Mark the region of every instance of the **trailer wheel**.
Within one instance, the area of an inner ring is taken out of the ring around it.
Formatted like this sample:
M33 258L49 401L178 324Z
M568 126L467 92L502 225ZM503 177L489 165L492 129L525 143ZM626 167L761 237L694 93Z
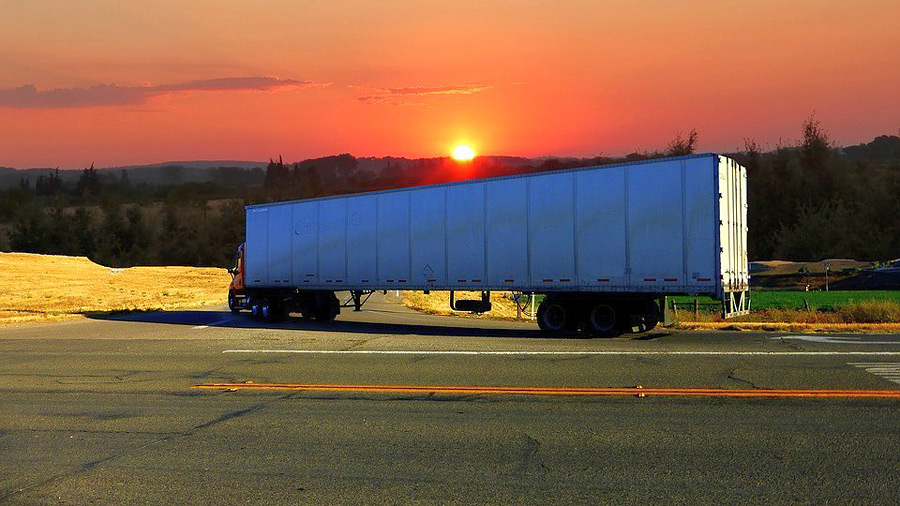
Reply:
M267 299L260 304L260 316L265 320L273 320L273 312L272 303Z
M229 290L228 295L228 307L232 313L239 313L241 309L237 304L236 298L233 290Z
M251 300L251 315L254 317L260 317L261 315L261 306L259 301L257 301L253 300L252 302Z
M599 337L613 337L620 334L616 325L617 321L615 308L608 304L604 303L597 303L587 314L585 320L585 332L591 335Z
M559 332L566 329L569 316L569 310L562 304L558 302L547 302L546 300L539 306L536 317L539 328L544 331L553 332Z
M340 312L340 302L333 293L328 297L324 297L319 300L318 306L314 314L314 318L316 321L327 322L332 322Z

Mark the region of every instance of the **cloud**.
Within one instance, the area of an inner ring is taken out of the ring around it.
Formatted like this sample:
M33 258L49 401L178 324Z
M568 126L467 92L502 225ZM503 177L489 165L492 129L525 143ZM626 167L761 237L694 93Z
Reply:
M464 85L442 86L414 86L387 88L376 88L372 94L357 97L357 100L367 103L372 104L407 105L424 105L424 102L410 100L411 97L420 97L442 95L469 95L493 88L493 85L475 84L466 84Z
M305 80L283 79L272 77L228 77L193 81L184 83L149 86L121 86L113 84L101 84L83 88L59 88L39 90L33 85L25 85L15 88L0 89L0 107L32 109L47 108L79 108L109 106L129 106L142 105L155 97L183 92L236 91L267 91L280 88L305 88L328 85Z

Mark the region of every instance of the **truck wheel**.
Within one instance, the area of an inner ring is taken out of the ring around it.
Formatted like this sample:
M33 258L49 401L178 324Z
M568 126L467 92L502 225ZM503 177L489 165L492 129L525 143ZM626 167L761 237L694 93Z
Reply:
M592 307L585 319L585 330L588 334L599 337L613 337L619 334L616 327L617 318L616 317L616 310L610 304L600 303Z
M544 331L553 332L558 332L565 329L569 316L569 310L563 305L557 302L547 302L546 300L539 306L536 317L539 328Z
M272 306L270 300L264 300L260 305L260 315L263 319L267 320L271 320L273 317Z
M253 300L252 302L251 300L251 315L254 317L260 317L261 315L261 305L259 301L257 301Z
M616 308L608 304L600 303L591 308L584 319L584 330L586 334L597 337L616 337L622 333L617 324L618 321Z
M237 303L233 289L228 292L228 307L232 313L239 313L241 309L237 304Z
M340 303L337 299L325 301L323 305L317 309L314 315L314 320L322 322L333 322L340 311L339 307Z

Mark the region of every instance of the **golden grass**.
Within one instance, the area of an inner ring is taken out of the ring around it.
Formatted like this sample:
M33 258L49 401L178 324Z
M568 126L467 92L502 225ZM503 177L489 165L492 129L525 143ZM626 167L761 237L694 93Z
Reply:
M481 314L454 311L450 309L449 300L449 291L432 291L427 295L421 292L405 291L402 294L402 303L410 308L430 314L441 315L452 315L478 318L511 319L516 319L516 303L508 298L509 292L491 292L492 309L489 313ZM481 292L460 291L455 293L455 298L459 300L464 299L481 299ZM523 319L528 319L523 313Z
M87 313L138 310L175 309L225 303L230 276L225 269L181 267L136 267L124 269L110 269L92 262L84 257L75 257L18 253L0 253L0 291L3 295L0 301L0 322L47 321L81 316Z
M817 323L795 322L758 322L736 321L719 321L717 322L678 322L675 328L690 330L728 330L751 331L796 332L829 332L852 333L891 333L900 332L900 324L896 323L869 324L851 323Z

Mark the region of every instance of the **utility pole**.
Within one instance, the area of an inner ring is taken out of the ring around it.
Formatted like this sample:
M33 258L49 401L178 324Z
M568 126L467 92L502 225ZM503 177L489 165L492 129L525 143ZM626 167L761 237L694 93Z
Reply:
M825 288L827 293L829 290L829 283L828 276L829 264L828 262L824 262L825 282Z

